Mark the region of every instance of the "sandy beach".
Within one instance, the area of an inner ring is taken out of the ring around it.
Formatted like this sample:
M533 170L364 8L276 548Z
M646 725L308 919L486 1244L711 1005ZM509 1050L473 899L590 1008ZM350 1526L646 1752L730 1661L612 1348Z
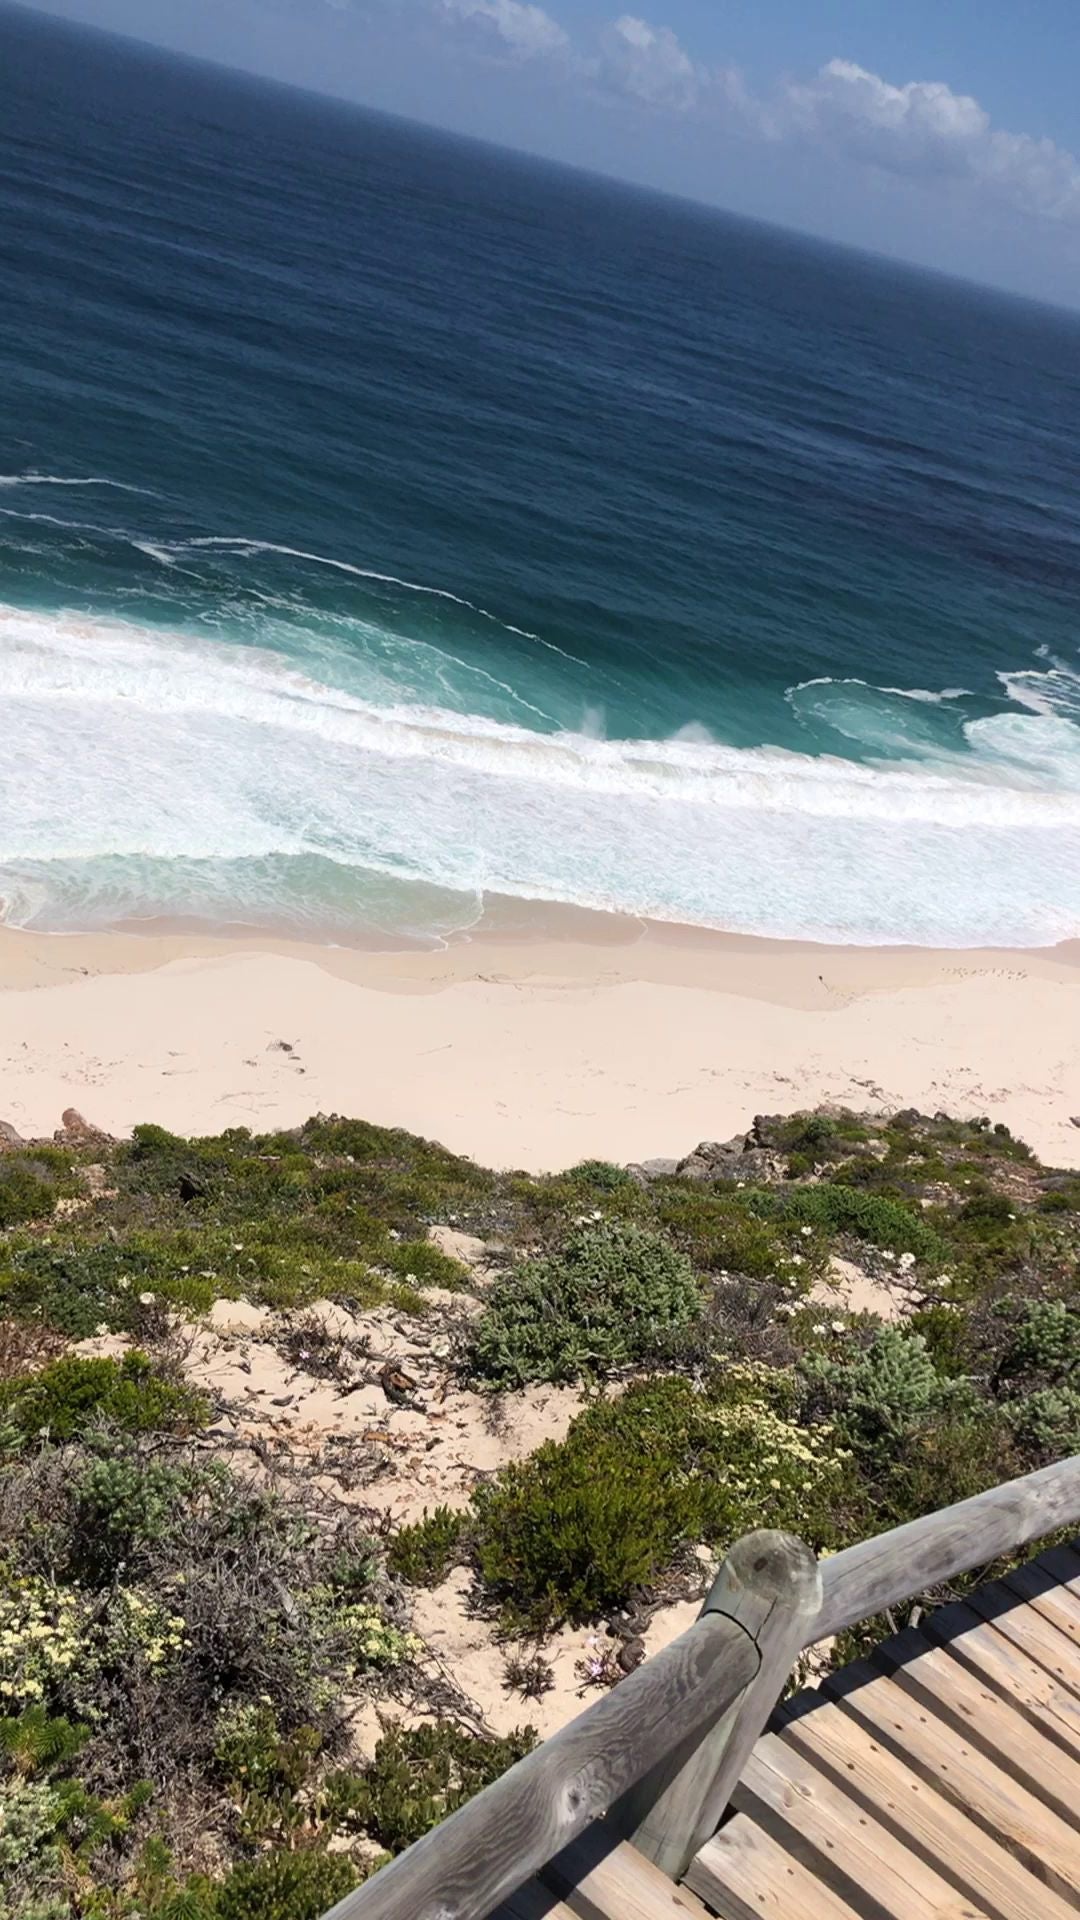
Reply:
M484 935L437 952L366 952L239 936L216 938L174 932L60 936L0 933L0 1116L26 1135L49 1135L71 1105L114 1134L147 1119L185 1133L293 1125L315 1111L339 1111L421 1132L488 1164L552 1170L592 1155L620 1161L685 1154L701 1139L728 1137L758 1112L791 1110L831 1100L866 1110L912 1106L1004 1121L1050 1163L1080 1163L1080 945L1033 953L813 947L549 913L529 933Z

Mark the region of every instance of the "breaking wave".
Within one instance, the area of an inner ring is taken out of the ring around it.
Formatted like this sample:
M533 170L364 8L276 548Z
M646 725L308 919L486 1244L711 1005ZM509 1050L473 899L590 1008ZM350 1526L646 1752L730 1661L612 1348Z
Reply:
M1065 666L1003 677L1009 710L966 719L958 695L871 688L861 681L805 683L788 694L797 720L837 735L838 754L723 745L695 726L670 739L620 740L555 727L535 708L520 726L412 698L394 700L390 681L371 699L332 684L274 651L116 619L0 608L0 689L7 745L0 768L0 894L13 924L97 924L145 911L301 924L317 912L334 925L399 911L386 903L396 887L430 933L467 922L485 893L554 901L751 933L857 942L1037 945L1080 933L1080 726L1080 683Z

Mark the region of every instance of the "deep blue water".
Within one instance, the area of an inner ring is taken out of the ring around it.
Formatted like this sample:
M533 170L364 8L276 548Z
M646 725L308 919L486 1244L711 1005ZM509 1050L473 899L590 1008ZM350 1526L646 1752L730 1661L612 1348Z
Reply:
M0 10L0 896L12 922L68 928L166 912L219 920L437 932L470 924L490 894L578 902L762 933L872 940L1044 942L1080 932L1080 319L14 12Z

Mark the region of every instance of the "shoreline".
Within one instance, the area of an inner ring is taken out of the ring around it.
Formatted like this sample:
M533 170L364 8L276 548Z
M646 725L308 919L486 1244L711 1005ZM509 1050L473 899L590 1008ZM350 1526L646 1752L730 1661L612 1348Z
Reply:
M295 1125L315 1111L337 1111L424 1134L488 1164L550 1171L589 1156L621 1161L686 1155L699 1141L744 1131L755 1112L788 1111L830 1101L868 1110L912 1106L1004 1121L1051 1164L1080 1165L1080 941L1032 952L838 947L767 941L546 908L515 934L483 930L436 951L323 947L250 933L197 934L162 928L95 934L35 934L0 928L0 1116L24 1135L50 1135L68 1106L116 1135L147 1119L184 1133Z

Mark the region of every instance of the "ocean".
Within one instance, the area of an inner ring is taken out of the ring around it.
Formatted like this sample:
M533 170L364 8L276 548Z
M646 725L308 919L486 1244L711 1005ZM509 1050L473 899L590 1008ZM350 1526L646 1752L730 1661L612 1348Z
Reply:
M59 931L161 920L288 930L322 939L441 940L474 927L492 900L559 902L753 934L865 943L1044 945L1080 933L1080 318L14 11L0 10L0 909L9 925Z

